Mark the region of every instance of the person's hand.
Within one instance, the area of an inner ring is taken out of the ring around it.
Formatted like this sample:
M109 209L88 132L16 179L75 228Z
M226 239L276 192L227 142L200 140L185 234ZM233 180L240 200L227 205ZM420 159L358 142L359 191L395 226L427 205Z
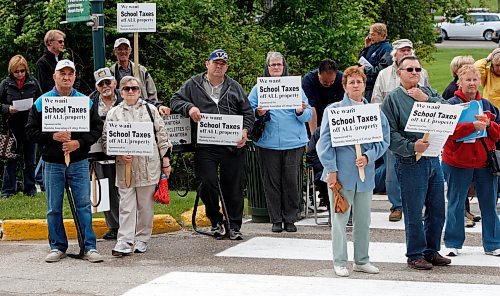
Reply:
M12 114L16 113L19 111L17 109L12 106L9 106L9 113Z
M132 162L133 156L129 155L122 155L120 156L123 161L127 164L131 164Z
M171 109L165 106L159 106L158 108L159 114L163 116L164 115L170 115Z
M189 115L194 122L199 122L201 119L201 114L200 110L196 107L191 107L191 109L189 111Z
M168 157L163 157L162 160L162 170L165 175L169 178L171 171L172 168L171 167L170 161Z
M369 35L367 36L366 36L364 41L365 45L365 48L369 47L371 45L372 41Z
M237 144L237 148L243 148L241 147L245 146L246 142L248 138L248 134L247 129L243 129L242 132L242 138Z
M71 140L71 132L69 131L58 131L60 132L55 132L53 135L53 140L64 143L65 142L67 142Z
M64 142L62 145L62 149L64 153L64 155L68 155L70 153L74 151L80 147L80 144L78 140L69 140L71 141Z
M327 175L327 184L329 189L333 191L335 185L337 181L337 172L332 172Z
M261 116L265 115L266 114L268 110L266 109L262 109L261 107L257 107L257 109L256 110L258 115Z
M487 61L491 61L494 55L498 53L500 53L500 48L497 48L493 50L487 57Z
M415 143L414 150L415 148L415 152L419 153L423 153L428 148L430 144L428 142L424 142L422 139L418 139Z
M480 114L482 115L475 115L475 118L484 123L485 123L486 127L489 127L491 123L491 121L488 115L484 114Z
M356 159L355 162L357 167L361 168L365 167L368 163L368 159L366 155L362 155L362 156Z
M485 129L486 127L487 129L488 124L485 122L481 120L478 120L473 122L473 125L476 131L481 131Z
M302 114L307 107L306 103L304 102L306 101L302 101L301 106L301 107L295 109L297 115L302 115Z
M412 88L407 91L409 96L410 96L416 100L416 101L423 102L427 102L428 100L428 95L427 95L420 89L416 87Z

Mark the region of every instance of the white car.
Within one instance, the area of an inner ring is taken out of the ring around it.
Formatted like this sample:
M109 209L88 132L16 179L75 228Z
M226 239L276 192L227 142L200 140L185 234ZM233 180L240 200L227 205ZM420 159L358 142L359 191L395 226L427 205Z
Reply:
M444 39L456 38L479 39L483 38L491 42L492 38L493 32L500 29L500 13L490 13L483 12L479 13L469 13L470 18L469 22L465 22L462 15L452 18L450 22L443 22L439 25L442 31L442 35Z

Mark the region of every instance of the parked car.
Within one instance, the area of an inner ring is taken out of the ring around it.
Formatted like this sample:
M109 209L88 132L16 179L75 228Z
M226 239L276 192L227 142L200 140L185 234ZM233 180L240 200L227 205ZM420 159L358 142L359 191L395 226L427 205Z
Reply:
M453 38L470 38L479 39L483 38L488 41L492 40L493 34L495 31L500 30L500 14L498 13L477 12L468 14L469 19L465 20L462 15L453 18L448 22L443 22L437 25L441 28L443 38L447 40Z

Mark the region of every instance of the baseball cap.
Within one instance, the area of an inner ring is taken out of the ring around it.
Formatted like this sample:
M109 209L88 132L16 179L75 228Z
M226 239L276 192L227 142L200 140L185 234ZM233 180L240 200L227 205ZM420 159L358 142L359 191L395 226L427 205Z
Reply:
M65 59L59 61L56 66L55 71L58 71L64 68L70 68L76 71L76 69L74 63L72 61Z
M413 47L413 42L408 39L401 39L393 42L392 45L393 49L400 49L406 47L414 48Z
M128 39L124 38L119 38L115 41L114 46L114 48L116 48L120 46L121 44L125 44L129 46L130 47L131 47L130 42Z
M226 62L228 61L228 55L224 50L220 49L216 49L208 56L208 60L211 61L218 60L222 60Z
M108 79L108 80L112 80L114 77L111 72L109 68L101 68L94 72L94 77L96 81L97 84L103 80Z

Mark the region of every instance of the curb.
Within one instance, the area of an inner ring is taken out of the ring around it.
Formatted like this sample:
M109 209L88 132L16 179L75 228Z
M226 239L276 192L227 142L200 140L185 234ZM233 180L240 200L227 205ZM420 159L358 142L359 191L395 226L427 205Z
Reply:
M0 221L0 236L1 240L8 241L33 240L46 240L48 236L47 223L47 219L35 219L33 220L8 220ZM153 234L157 234L173 232L181 230L181 227L174 218L169 215L155 215L153 221ZM97 237L99 238L108 231L106 225L104 218L94 218L92 221L94 231ZM75 225L73 219L64 219L64 225L68 239L75 239L77 238Z
M211 224L208 218L206 217L205 212L205 206L203 205L197 207L196 222L197 227L207 227L211 226ZM192 208L192 209L188 211L181 214L181 219L184 226L185 227L192 227L192 215L194 208Z

